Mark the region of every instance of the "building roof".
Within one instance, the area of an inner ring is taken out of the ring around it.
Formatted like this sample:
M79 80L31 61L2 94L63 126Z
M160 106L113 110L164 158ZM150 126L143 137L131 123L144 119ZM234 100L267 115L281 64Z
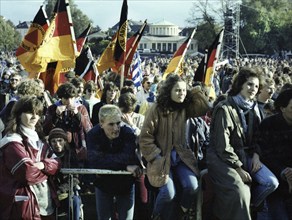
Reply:
M165 20L163 20L156 23L153 23L152 26L158 25L163 26L177 26L177 25Z
M184 36L165 36L161 37L155 36L144 36L142 37L143 41L153 41L157 42L161 41L165 42L170 41L170 42L177 41L175 42L179 41L183 41L187 38Z
M23 21L25 22L21 22L17 25L16 26L17 29L28 29L30 27L31 23L30 21Z
M138 31L138 29L139 31L144 22L142 21L135 21L130 19L129 21L128 19L128 32L134 32L134 33ZM119 27L119 22L117 23L113 26L112 25L112 29L117 31ZM144 33L148 33L149 31L149 26L147 25L145 29Z

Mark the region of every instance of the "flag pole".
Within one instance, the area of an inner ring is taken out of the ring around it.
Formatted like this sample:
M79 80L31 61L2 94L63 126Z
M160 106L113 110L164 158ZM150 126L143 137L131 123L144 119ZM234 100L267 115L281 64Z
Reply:
M223 37L224 35L224 30L223 28L220 34L219 41L217 41L221 43L217 46L217 48L214 62L213 63L213 73L215 72L216 64L217 64L219 55L221 50ZM213 82L214 74L212 74L211 78L211 82Z
M188 43L187 41L187 45L185 49L186 50L184 50L182 55L174 72L176 74L183 60L187 50L196 31L196 29L194 29L190 37Z
M206 73L206 69L208 57L208 49L205 49L204 59L203 72L203 77L202 82L206 81L205 80Z
M77 48L76 42L74 29L73 25L73 21L72 19L70 7L69 2L68 0L65 0L66 4L66 9L68 17L68 19L70 26L71 37L73 46L74 54L75 58L77 54L78 53Z
M139 30L138 34L133 42L131 46L127 52L125 60L127 60L131 53L134 47L134 46L140 37L144 30L146 25L147 25L147 19L146 19L143 24ZM128 77L128 72L126 73L127 75Z
M121 66L120 71L119 71L121 75L120 80L120 90L123 86L124 82L125 62L125 61L127 38L128 18L127 20L128 12L128 7L127 0L123 0L123 1L120 18L119 27L117 34L117 38L115 47L114 52L114 57L115 61L120 62L121 60Z

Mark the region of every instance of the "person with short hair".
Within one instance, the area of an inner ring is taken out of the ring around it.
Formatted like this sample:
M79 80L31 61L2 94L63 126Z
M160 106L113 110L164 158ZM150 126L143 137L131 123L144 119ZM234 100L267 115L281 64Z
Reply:
M1 92L0 97L0 110L1 110L8 104L11 99L17 97L17 88L20 83L22 79L21 75L18 73L12 73L9 77L9 85L4 90L0 91Z
M292 219L292 213L291 209L292 203L292 198L291 194L292 190L292 128L292 89L288 89L280 92L274 103L275 109L277 113L264 119L260 124L257 137L258 137L257 143L260 145L262 153L262 160L276 176L280 183L278 189L267 198L267 205L272 219L278 219L285 220Z
M142 85L142 86L138 92L136 93L137 99L137 105L141 106L142 103L148 100L146 99L149 97L150 89L152 82L152 81L149 76L144 76L141 83Z
M40 122L40 118L43 112L43 107L42 103L38 98L34 97L24 97L17 101L13 107L10 120L7 125L5 137L1 139L0 144L1 157L0 164L0 220L17 219L40 219L53 220L56 206L58 203L57 195L52 181L49 178L56 174L60 167L60 161L53 157L48 157L46 153L49 147L45 139Z
M273 104L272 96L273 96L275 89L275 84L274 80L270 78L265 77L264 76L262 85L257 96L257 101L258 105L261 115L261 119L264 119L267 115L265 114L264 107L266 105L269 103Z
M133 219L134 205L134 179L142 174L142 169L138 166L139 163L135 153L137 146L135 141L136 137L132 129L126 125L121 124L122 120L121 118L122 114L120 110L117 106L110 104L106 104L100 108L99 115L99 124L95 126L89 131L87 136L88 150L88 160L89 168L99 169L120 170L128 171L132 173L132 175L97 175L95 181L95 186L96 206L98 218L103 220L110 219L113 212L114 197L116 202L117 212L120 219L130 220Z
M72 82L70 81L76 77L76 76L74 71L72 70L68 71L65 75L65 76L67 80L67 82Z
M43 126L46 136L54 128L62 128L67 134L69 144L72 149L74 149L72 153L76 155L76 163L86 160L86 134L92 127L87 110L86 110L85 106L76 101L77 91L75 86L71 83L67 82L59 86L57 93L59 100L57 101L48 108ZM76 164L76 169L79 165Z
M76 87L77 91L76 101L85 106L89 114L89 103L84 99L83 94L85 90L84 89L84 79L80 78L73 78L70 82Z

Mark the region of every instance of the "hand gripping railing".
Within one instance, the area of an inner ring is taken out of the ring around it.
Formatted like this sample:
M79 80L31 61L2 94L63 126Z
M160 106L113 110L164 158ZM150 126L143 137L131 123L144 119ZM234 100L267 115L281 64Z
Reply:
M74 215L73 202L73 196L74 192L73 185L73 175L76 174L90 175L97 174L101 175L105 174L118 175L131 175L132 173L128 171L124 171L120 170L118 171L103 169L88 169L70 168L63 168L59 171L64 174L69 175L69 199L69 200L68 219L71 220ZM72 218L71 216L72 214Z

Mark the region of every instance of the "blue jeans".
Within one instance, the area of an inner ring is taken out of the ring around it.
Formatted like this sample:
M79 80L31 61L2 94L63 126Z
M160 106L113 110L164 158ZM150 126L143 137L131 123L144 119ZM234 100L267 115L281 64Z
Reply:
M133 219L134 209L134 193L135 189L133 184L131 191L127 194L121 195L115 195L103 192L96 187L95 186L96 205L97 215L99 220L110 220L112 216L113 213L115 212L114 207L114 203L116 203L117 211L120 220L131 220Z
M196 176L181 160L176 166L172 167L169 174L169 178L168 182L164 186L160 187L155 203L153 214L155 216L160 215L162 219L169 219L172 213L171 214L172 209L171 208L172 202L176 194L176 190L173 179L174 175L179 182L181 186L182 190L180 205L187 209L191 208L192 204L196 202L196 198L198 189L198 181Z
M73 218L75 220L79 220L80 218L80 210L82 202L80 196L78 195L73 195L73 211L74 215Z
M266 198L269 195L276 190L279 184L278 180L272 172L263 164L262 163L262 167L255 173L251 173L251 163L252 159L250 157L247 159L248 163L248 171L251 175L252 179L256 184L256 185L252 187L252 193L251 191L252 198L252 202L255 207L259 206Z

